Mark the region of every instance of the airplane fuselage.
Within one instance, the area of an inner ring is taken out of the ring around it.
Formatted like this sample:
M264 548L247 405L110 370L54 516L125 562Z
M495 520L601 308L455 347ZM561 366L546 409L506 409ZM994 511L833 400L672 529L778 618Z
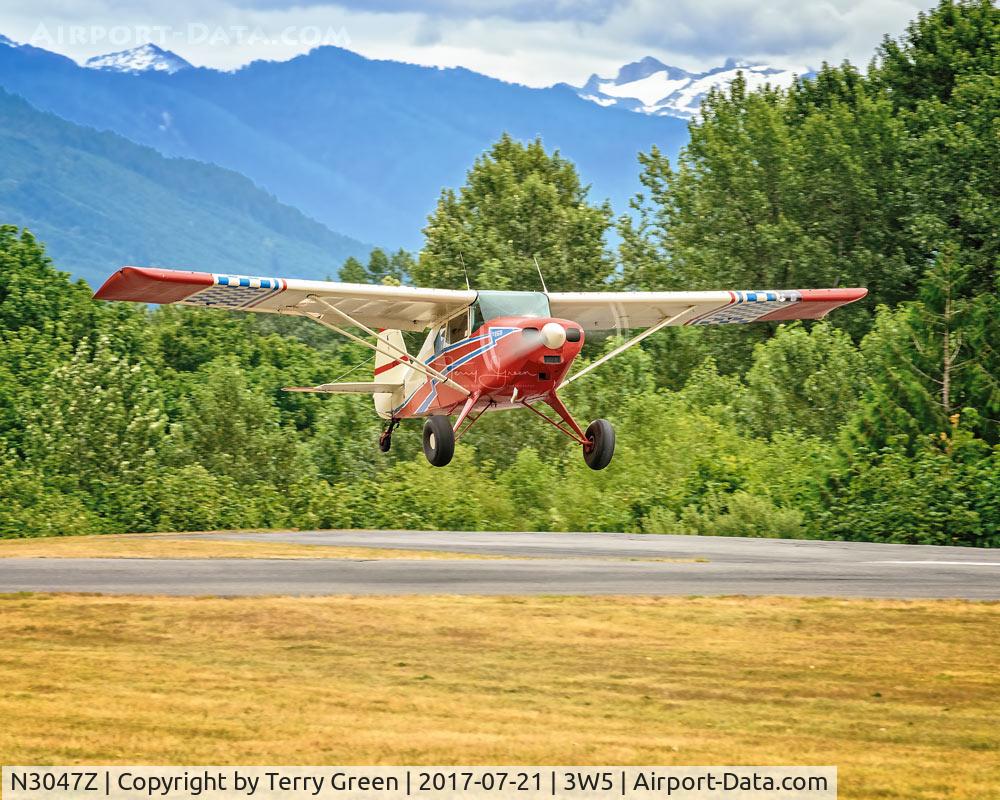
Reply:
M450 344L435 347L429 356L421 360L470 392L475 401L470 411L495 410L514 407L550 396L564 379L584 343L584 332L578 323L558 318L518 317L500 317L484 323L469 336ZM453 414L467 403L467 395L442 381L427 378L391 414L397 419Z

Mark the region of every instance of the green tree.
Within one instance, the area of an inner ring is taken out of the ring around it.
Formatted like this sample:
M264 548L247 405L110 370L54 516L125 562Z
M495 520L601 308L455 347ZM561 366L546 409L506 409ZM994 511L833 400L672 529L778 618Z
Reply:
M40 392L28 421L25 440L26 464L42 475L51 486L68 495L77 495L88 508L112 521L109 526L114 529L140 528L144 522L135 516L135 489L159 460L159 452L166 429L166 419L155 377L147 367L120 357L105 337L100 337L95 347L85 340L79 344L71 360L57 366Z
M362 482L357 488L341 486L344 491L361 491L371 505L365 509L363 518L378 526L417 529L475 530L508 529L515 523L514 511L508 496L490 477L488 468L475 465L471 450L459 445L453 462L455 469L440 470L430 466L422 459L400 463L384 472L374 484L375 497L370 496L367 482Z
M936 98L922 101L913 112L902 112L911 131L907 152L911 167L906 186L910 200L908 233L919 249L924 264L934 263L938 253L950 249L961 259L968 272L961 291L967 296L993 293L1000 263L1000 238L996 230L996 221L1000 213L1000 182L997 178L997 166L1000 161L1000 116L995 112L1000 105L1000 74L961 77L947 104ZM997 59L1000 63L1000 34L996 35Z
M159 365L165 370L178 373L191 373L218 357L229 354L246 359L253 351L254 337L251 315L231 313L212 309L199 309L168 305L159 307L150 319L150 335Z
M26 327L66 337L75 343L87 328L92 328L97 312L90 300L90 289L81 281L71 282L68 274L56 270L41 245L30 232L11 225L0 225L0 331L14 331Z
M967 76L995 76L1000 38L1000 9L989 0L943 0L932 12L922 12L908 25L906 33L898 42L886 35L877 54L875 77L879 84L889 88L896 106L913 110L924 101L933 99L948 102L958 83Z
M913 445L926 434L947 430L952 416L971 408L975 413L972 429L992 443L998 442L998 417L1000 413L1000 359L996 348L1000 337L1000 307L995 296L985 295L969 298L963 288L970 273L951 249L940 254L921 286L921 300L893 310L881 309L873 330L861 344L870 379L860 410L847 430L852 447L880 448L901 434Z
M854 414L866 385L864 358L847 334L824 321L807 330L800 324L782 325L773 337L755 348L752 364L745 377L746 391L738 405L750 429L758 435L771 436L780 431L793 431L830 438Z
M374 478L388 467L403 460L409 460L421 454L418 438L419 422L409 423L394 437L392 450L387 454L381 453L376 446L384 422L375 414L372 399L362 396L334 395L322 398L322 406L307 447L320 476L331 483L357 481Z
M42 536L91 534L105 532L109 529L106 521L85 505L80 497L65 494L47 484L44 476L24 464L19 458L0 452L0 538L22 538Z
M926 436L914 446L901 437L876 450L859 450L846 468L834 474L831 480L831 491L823 508L816 513L818 521L827 534L841 538L917 544L1000 546L1000 447L990 448L956 422L935 436Z
M735 423L738 411L745 406L746 388L740 376L735 374L720 374L715 359L708 355L700 365L692 370L685 385L678 394L692 409L730 423Z
M0 228L0 438L17 452L22 453L29 412L37 408L39 394L57 366L70 358L77 343L97 329L99 310L91 301L89 289L81 282L72 282L66 273L58 271L46 255L44 248L29 231L3 224Z
M200 464L213 475L226 476L241 485L258 484L280 487L296 481L308 467L300 449L298 436L294 429L281 426L279 414L269 399L260 392L248 386L245 374L233 357L221 357L203 366L183 407L179 421L171 427L169 441L169 461L175 465Z
M642 289L805 288L814 286L867 285L887 303L902 297L913 280L900 217L900 151L903 132L890 103L873 91L850 65L837 68L824 66L815 79L801 81L787 92L766 88L750 93L741 76L725 91L712 91L702 106L702 119L690 125L690 140L674 168L657 148L640 155L644 191L633 201L634 216L619 220L624 283ZM862 334L867 323L862 305L839 313L836 324ZM740 343L766 338L770 330L762 326L751 333L739 330ZM714 335L722 345L738 334L722 330ZM716 351L727 372L731 359Z
M367 266L352 256L345 261L339 273L339 279L344 282L370 284L402 285L408 283L416 263L412 255L402 248L390 254L379 248L374 248L369 255Z
M513 464L498 476L497 482L511 499L513 506L517 511L517 527L526 530L550 531L552 514L552 492L561 471L552 459L543 459L534 448L527 446L519 450Z
M253 499L233 480L225 476L214 475L200 464L190 464L178 467L162 467L143 484L140 499L151 530L185 531L190 530L198 531L252 527L262 523L253 505Z
M572 383L561 393L567 405L585 428L590 421L597 418L607 418L613 422L623 406L633 398L647 396L654 391L656 366L651 355L636 345L606 362ZM596 349L593 361L624 343L622 338L611 335L598 344L600 349ZM570 377L588 366L589 360L583 359L570 371Z
M370 254L368 268L369 275L372 282L393 285L401 285L408 282L412 271L416 263L412 255L405 250L399 249L390 255L378 248L374 248Z
M0 330L0 450L5 444L13 451L23 456L28 420L37 411L42 388L59 365L71 357L73 349L70 343L30 327L24 327L17 330Z
M591 205L574 165L557 153L547 154L539 138L525 145L506 134L474 163L461 190L445 189L424 230L425 244L412 273L416 284L454 288L465 288L464 266L474 287L519 290L541 288L534 260L538 261L550 290L576 290L600 288L611 274L614 266L603 240L612 220L609 204Z
M342 282L363 284L368 283L369 276L365 267L357 258L351 256L346 259L339 272L339 280Z

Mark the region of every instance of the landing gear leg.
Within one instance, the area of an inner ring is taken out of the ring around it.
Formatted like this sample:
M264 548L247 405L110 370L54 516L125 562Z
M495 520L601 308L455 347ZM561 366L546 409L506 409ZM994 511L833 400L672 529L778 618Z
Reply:
M393 431L400 425L399 420L395 419L391 419L388 424L383 430L379 437L378 443L380 451L384 453L390 452L391 444L391 439Z
M591 469L601 470L608 466L613 456L615 445L615 432L613 426L606 420L600 419L591 423L584 433L560 399L553 393L545 399L548 404L572 431L572 433L559 425L555 425L571 438L582 444L584 460Z

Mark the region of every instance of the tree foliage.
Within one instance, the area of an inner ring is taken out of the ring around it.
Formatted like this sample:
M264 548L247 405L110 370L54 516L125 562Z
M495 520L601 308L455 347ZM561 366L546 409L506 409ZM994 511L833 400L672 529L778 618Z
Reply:
M424 231L426 242L413 273L415 282L422 285L465 288L465 270L473 286L492 289L540 287L535 262L536 258L550 290L579 290L598 288L610 275L614 266L603 241L612 221L609 204L591 205L574 165L557 152L548 154L539 138L524 145L506 134L486 153L476 160L460 190L444 189Z
M746 390L741 402L734 403L754 433L770 437L780 431L793 431L830 438L855 411L866 385L864 359L846 333L825 322L808 331L800 325L784 326L770 339L758 346L745 378Z
M368 264L363 264L355 257L349 257L344 263L339 272L339 279L344 282L370 284L401 285L408 282L416 264L413 256L402 248L389 255L380 248L374 248L369 255Z

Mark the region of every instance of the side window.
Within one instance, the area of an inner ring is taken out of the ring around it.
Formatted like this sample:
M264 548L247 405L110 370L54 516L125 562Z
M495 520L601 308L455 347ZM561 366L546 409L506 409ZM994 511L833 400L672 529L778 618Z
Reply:
M449 320L446 329L446 341L449 345L457 343L469 335L469 315L467 312L458 315Z

